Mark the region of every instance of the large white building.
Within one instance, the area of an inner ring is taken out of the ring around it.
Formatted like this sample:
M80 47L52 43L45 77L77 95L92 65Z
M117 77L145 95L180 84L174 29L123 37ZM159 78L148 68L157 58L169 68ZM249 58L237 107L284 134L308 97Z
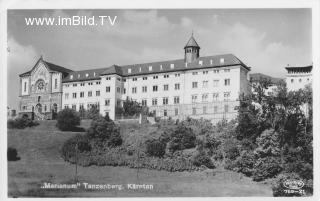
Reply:
M45 104L50 117L52 112L56 112L64 108L72 108L78 111L82 109L88 109L94 105L98 107L102 115L108 114L113 119L118 118L116 107L122 107L122 103L127 97L135 100L148 107L156 116L182 119L188 117L199 118L203 117L215 121L235 118L237 114L236 108L239 104L239 95L250 92L248 76L249 68L235 56L230 54L200 57L200 47L192 35L184 48L184 58L182 59L120 66L116 65L107 68L93 69L81 71L74 71L55 65L55 68L50 67L49 63L40 58L34 68L30 71L20 75L21 87L21 104L20 108L22 113L33 111L39 116L43 112L43 104ZM44 76L35 76L41 67ZM52 101L52 97L60 97L60 101ZM42 97L46 97L46 103Z
M312 65L308 66L296 67L291 67L287 66L286 68L287 72L286 77L286 82L288 90L290 91L302 89L307 85L311 83L312 83Z

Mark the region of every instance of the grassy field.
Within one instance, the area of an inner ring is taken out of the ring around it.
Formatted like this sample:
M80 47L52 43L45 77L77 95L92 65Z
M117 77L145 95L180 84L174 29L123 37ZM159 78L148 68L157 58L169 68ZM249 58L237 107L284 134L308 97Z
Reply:
M123 190L104 190L72 189L65 190L59 189L41 189L40 187L44 182L59 183L74 183L75 165L64 162L59 153L61 147L64 141L78 133L70 132L62 132L57 130L54 121L43 121L38 127L21 130L8 130L8 146L17 148L21 160L13 162L8 162L8 196L11 197L110 197L131 197L147 196L151 197L188 196L272 196L272 192L270 186L260 183L253 182L250 178L245 177L237 173L218 168L212 171L194 172L180 172L172 173L164 171L149 170L143 169L139 170L122 167L100 167L96 166L84 167L78 167L78 177L79 183L102 184L114 184L123 185ZM152 184L154 188L151 190L133 190L127 188L127 184ZM82 126L87 129L89 122L82 122Z

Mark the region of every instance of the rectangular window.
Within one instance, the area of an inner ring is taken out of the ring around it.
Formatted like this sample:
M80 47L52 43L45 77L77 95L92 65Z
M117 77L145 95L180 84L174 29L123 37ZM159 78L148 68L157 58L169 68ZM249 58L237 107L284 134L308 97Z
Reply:
M111 77L106 77L106 80L111 80Z
M194 108L196 107L192 108L192 115L196 115L196 108Z
M218 72L219 74L219 70L214 70L213 72L217 74Z
M141 104L142 102L142 106L147 106L147 100L145 99L143 100L142 100Z
M202 102L208 102L208 94L203 94L202 97Z
M137 92L137 88L136 87L132 87L132 94L138 93Z
M55 89L57 89L58 84L57 83L57 79L55 79Z
M147 86L143 86L142 88L142 92L145 93L147 92Z
M224 80L225 82L225 86L230 86L230 79L226 79Z
M69 97L69 93L65 93L65 99L68 99Z
M230 92L224 92L224 100L229 100L230 96Z
M167 110L164 110L164 116L167 116Z
M207 106L203 106L203 114L207 114Z
M152 104L153 106L157 105L157 98L153 98L152 100Z
M192 72L192 75L198 75L198 72Z
M219 85L219 80L214 80L213 83L213 87L218 87Z
M24 82L24 92L26 92L27 82Z
M224 105L224 111L225 113L229 112L229 106L228 105Z
M192 95L192 103L196 103L197 101L197 95Z
M213 101L217 101L219 96L219 93L213 93Z
M175 108L175 116L178 116L179 115L179 111L178 108Z
M92 97L92 91L89 91L88 93L88 97Z
M203 74L208 74L208 71L203 71Z
M132 81L137 81L137 78L132 78Z
M180 85L181 84L177 83L175 85L175 90L180 90Z
M198 82L192 82L192 88L197 88L198 86Z
M111 87L109 86L106 87L106 92L110 92Z
M167 85L164 85L164 91L168 91L169 89L169 85L165 84Z
M80 86L85 86L85 83L80 83Z
M158 91L158 86L156 85L153 86L153 90L154 92Z
M84 110L84 105L82 104L79 105L79 110Z
M208 81L206 80L207 81L203 81L203 88L208 88Z
M100 91L96 91L96 96L100 96Z
M165 76L164 74L164 78L169 78L169 75L166 74Z
M76 105L74 103L72 106L72 110L76 110Z
M163 105L168 105L168 97L164 97L163 100Z
M105 106L110 106L110 99L106 99L105 102Z
M77 98L77 93L73 93L73 98Z
M117 93L121 93L121 88L119 87L117 87Z
M224 71L225 73L230 72L230 69L224 69Z
M214 113L218 113L218 106L214 106Z
M143 77L143 80L147 80L147 77Z
M158 79L158 76L153 76L153 79Z
M73 84L73 87L77 87L77 84Z
M180 77L180 73L176 73L178 74L175 74L175 77Z
M83 98L84 96L84 92L80 92L80 98Z
M123 89L123 94L126 94L126 88Z
M180 103L180 99L179 96L175 96L177 97L174 97L174 104L179 104Z
M70 107L68 105L64 105L64 108L67 109Z

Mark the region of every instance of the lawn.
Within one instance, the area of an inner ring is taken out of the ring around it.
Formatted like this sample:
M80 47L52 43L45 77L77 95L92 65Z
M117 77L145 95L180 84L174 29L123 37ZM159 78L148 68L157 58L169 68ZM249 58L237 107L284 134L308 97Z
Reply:
M254 182L249 178L237 173L218 168L212 171L192 172L177 172L173 173L169 172L143 169L140 170L123 167L100 167L96 166L84 167L78 167L78 177L79 183L100 184L115 184L124 186L122 190L91 190L82 188L74 189L41 189L40 187L44 182L48 182L56 184L74 183L75 170L75 166L64 161L60 156L59 152L62 145L65 140L77 134L73 132L62 132L56 129L55 125L55 121L43 121L38 127L19 130L14 129L8 131L8 146L16 147L21 160L13 162L8 162L8 196L11 197L104 197L132 197L147 196L154 197L183 196L272 196L272 191L269 185L261 183ZM146 189L135 190L127 188L127 184L153 184L153 190L144 190ZM87 129L89 122L82 122L82 126ZM135 133L133 128L131 133Z

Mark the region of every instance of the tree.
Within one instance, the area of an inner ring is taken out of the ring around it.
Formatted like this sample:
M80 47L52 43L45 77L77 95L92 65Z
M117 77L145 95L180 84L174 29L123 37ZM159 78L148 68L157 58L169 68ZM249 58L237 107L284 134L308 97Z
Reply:
M78 125L80 125L80 118L79 114L75 111L67 108L59 112L57 116L57 125L56 125L60 130L65 131L70 131L75 130Z
M131 116L140 114L142 110L142 108L141 104L136 101L134 101L128 97L127 98L123 103L123 109L122 114L126 116Z

